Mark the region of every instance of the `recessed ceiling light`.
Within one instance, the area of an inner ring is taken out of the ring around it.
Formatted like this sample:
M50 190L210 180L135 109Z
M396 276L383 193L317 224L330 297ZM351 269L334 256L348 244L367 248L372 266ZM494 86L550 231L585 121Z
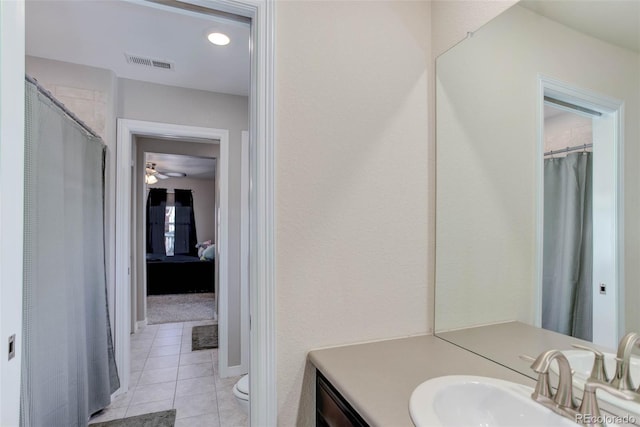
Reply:
M226 35L222 33L213 32L207 35L207 37L210 42L216 45L222 46L226 45L230 43L230 38Z

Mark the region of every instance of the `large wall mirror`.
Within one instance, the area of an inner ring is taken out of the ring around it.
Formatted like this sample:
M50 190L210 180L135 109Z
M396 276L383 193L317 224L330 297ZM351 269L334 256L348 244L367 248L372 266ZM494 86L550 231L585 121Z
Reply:
M437 59L436 81L437 119L436 290L435 334L455 342L456 330L517 321L586 340L612 349L625 331L640 331L640 168L636 164L640 159L640 1L537 1L522 0ZM479 354L478 339L455 343Z

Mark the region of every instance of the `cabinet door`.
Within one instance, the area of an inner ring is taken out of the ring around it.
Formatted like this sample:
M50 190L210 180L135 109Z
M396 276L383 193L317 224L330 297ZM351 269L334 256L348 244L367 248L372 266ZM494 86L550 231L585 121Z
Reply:
M368 425L361 417L328 381L319 371L316 371L316 423L317 427L368 427Z

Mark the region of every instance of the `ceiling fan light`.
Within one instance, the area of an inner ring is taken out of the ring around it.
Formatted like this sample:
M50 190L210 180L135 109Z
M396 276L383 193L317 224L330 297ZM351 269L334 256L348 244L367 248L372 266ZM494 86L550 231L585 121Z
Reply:
M159 181L158 180L154 175L146 175L145 178L145 183L151 185L155 184Z
M186 177L186 173L182 172L164 172L164 176L165 175L169 177Z

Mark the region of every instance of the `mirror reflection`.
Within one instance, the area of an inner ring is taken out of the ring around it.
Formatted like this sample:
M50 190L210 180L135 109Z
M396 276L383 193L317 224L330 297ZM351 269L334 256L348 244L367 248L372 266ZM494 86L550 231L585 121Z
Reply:
M454 330L515 321L587 340L614 349L625 331L640 331L640 317L635 303L640 300L640 272L637 260L640 240L640 169L634 164L639 155L640 79L640 0L623 1L521 1L438 59L436 85L437 107L436 333L453 341Z

